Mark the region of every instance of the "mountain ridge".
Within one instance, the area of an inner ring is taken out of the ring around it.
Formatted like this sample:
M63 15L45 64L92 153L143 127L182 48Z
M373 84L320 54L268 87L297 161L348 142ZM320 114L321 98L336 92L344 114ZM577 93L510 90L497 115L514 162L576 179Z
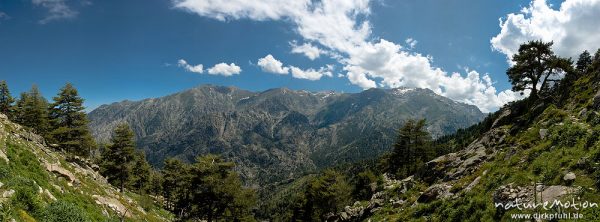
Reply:
M356 93L316 92L278 88L255 92L229 86L202 85L194 88L162 97L146 99L134 102L126 101L101 106L89 113L90 125L93 135L101 142L106 141L115 125L120 122L128 122L138 138L138 144L146 153L150 162L158 167L166 157L176 157L190 161L198 154L217 153L237 163L242 176L253 183L282 180L296 177L298 173L319 169L341 163L374 157L388 150L394 139L396 130L404 120L411 118L427 118L430 124L428 130L436 137L451 133L458 129L467 127L481 120L484 115L475 106L460 103L438 95L427 89L396 88L392 89L371 89ZM378 141L377 145L371 145L370 141Z

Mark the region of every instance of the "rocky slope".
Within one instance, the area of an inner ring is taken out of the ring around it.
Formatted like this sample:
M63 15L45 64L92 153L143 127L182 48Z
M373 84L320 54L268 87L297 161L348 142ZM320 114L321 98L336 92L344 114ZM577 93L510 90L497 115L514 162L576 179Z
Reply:
M151 199L127 192L123 195L113 187L97 172L98 167L81 158L72 158L66 159L64 154L47 147L42 137L29 132L19 125L11 122L1 113L0 116L0 221L9 221L13 218L17 221L47 221L53 216L66 220L69 215L73 218L83 218L87 221L118 221L122 219L126 221L166 221L170 218L169 213L155 206Z
M236 162L238 171L249 183L258 184L295 178L300 173L338 164L374 157L389 149L396 136L395 131L408 118L427 118L428 130L435 136L445 135L478 122L485 116L474 106L458 103L425 89L372 89L353 94L347 93L295 91L283 88L269 90L262 92L252 92L236 88L206 85L164 97L133 102L127 101L102 106L89 113L93 135L101 141L107 141L113 128L120 122L128 122L135 131L139 147L143 148L150 162L159 167L166 157L177 157L190 161L198 154L216 153Z
M331 216L329 221L512 221L514 215L524 214L532 217L536 214L570 213L572 220L573 212L582 215L585 221L600 221L600 191L599 173L600 155L600 83L600 72L596 71L580 78L567 89L566 96L536 101L521 101L507 105L493 116L493 124L468 146L456 152L441 156L427 163L421 172L407 178L395 180L384 175L385 186L369 200L358 202ZM572 204L556 207L556 201ZM573 203L578 204L575 209Z

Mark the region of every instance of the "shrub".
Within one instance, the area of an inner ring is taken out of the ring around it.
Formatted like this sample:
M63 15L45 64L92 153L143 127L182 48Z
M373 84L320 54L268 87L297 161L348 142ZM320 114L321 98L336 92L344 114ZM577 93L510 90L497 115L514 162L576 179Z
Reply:
M569 123L565 123L567 124L557 126L551 129L551 138L554 143L555 144L566 147L572 147L576 145L580 139L584 139L587 135L587 130L582 127L581 125L577 124Z
M25 179L26 178L17 177L12 180L7 184L15 190L15 194L11 197L10 204L16 208L18 208L34 214L38 213L42 209L42 204L40 198L37 193L38 187L33 181Z
M56 201L47 206L44 210L42 214L42 220L49 222L82 222L89 221L86 216L86 214L80 208L73 204L67 202L61 201Z

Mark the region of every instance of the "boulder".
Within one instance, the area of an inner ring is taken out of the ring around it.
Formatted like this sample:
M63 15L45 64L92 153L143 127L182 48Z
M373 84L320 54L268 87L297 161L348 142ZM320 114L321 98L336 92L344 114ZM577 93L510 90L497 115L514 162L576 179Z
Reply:
M562 197L569 194L572 194L578 191L579 189L572 187L556 185L557 186L550 186L543 190L542 192L537 195L538 199L538 200L552 202L555 200L559 200Z
M60 177L62 177L66 179L69 183L75 184L79 184L79 182L73 173L68 170L64 168L59 164L54 164L46 162L44 162L44 164L46 168L46 170L55 174Z
M118 200L114 198L100 196L98 195L93 195L92 197L96 200L96 204L100 205L104 205L110 208L114 211L120 215L124 215L127 217L131 217L132 215L130 211Z
M572 172L569 172L565 174L563 178L563 180L569 183L574 181L576 179L576 175Z
M6 190L8 191L4 191L2 194L2 198L6 198L7 199L11 197L15 194L15 191L13 190Z
M3 149L0 149L0 159L2 159L6 162L9 163L9 160L6 154Z
M47 189L45 189L44 192L47 197L53 201L55 201L58 199Z
M593 105L592 105L595 110L600 110L600 89L595 95L593 99Z
M479 182L481 178L481 176L479 176L473 180L464 190L466 192L468 192L472 190Z
M533 201L533 187L529 186L524 187L515 185L511 183L504 185L500 186L493 194L493 199L494 203L503 203L503 204L519 202L524 203ZM536 189L537 191L541 190L543 186Z
M423 203L428 203L437 199L444 199L452 196L453 194L450 192L451 186L447 184L435 184L426 189L419 197L416 202Z
M546 137L548 133L548 129L540 129L539 132L540 139L544 140Z
M587 117L588 112L586 108L584 108L579 112L578 117L581 119L586 119Z

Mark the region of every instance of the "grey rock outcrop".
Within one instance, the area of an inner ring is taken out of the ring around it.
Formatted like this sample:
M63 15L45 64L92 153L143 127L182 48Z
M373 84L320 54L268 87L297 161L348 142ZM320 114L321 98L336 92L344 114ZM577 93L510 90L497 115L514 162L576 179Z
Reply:
M440 199L444 199L452 197L453 195L450 191L451 187L450 185L443 183L439 184L435 184L426 189L419 197L417 200L418 203L428 203L435 200Z
M595 110L600 110L600 91L599 89L593 98L593 105L592 105Z
M503 148L498 144L502 144L507 133L506 129L499 129L497 128L485 133L480 139L476 140L464 149L457 152L444 155L437 158L427 163L422 172L417 173L419 178L430 184L438 180L445 181L451 181L472 173L477 170L482 163L494 157L494 155L498 149Z

